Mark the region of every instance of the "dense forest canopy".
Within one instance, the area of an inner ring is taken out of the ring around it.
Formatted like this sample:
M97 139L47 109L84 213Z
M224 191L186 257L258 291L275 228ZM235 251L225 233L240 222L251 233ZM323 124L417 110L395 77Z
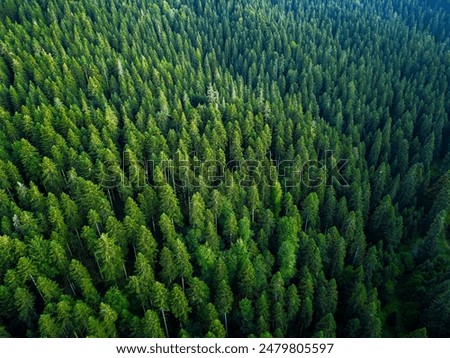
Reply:
M365 337L450 336L450 91L450 20L447 2L410 0L188 0L1 0L0 13L0 337Z

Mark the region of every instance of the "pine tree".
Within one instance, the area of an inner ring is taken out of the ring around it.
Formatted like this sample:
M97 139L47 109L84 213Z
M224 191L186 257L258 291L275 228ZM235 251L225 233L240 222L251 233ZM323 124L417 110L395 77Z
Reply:
M228 334L228 328L227 315L231 310L234 298L233 299L233 294L230 287L225 281L221 281L218 286L215 297L215 305L218 309L218 313L224 317L225 328Z
M165 336L160 324L159 318L156 312L155 312L151 310L147 310L142 320L142 336L148 338L164 338Z
M170 306L171 310L175 317L181 321L181 322L186 324L188 320L188 315L191 310L189 306L188 301L183 291L180 286L174 285L170 293L170 299L169 297Z

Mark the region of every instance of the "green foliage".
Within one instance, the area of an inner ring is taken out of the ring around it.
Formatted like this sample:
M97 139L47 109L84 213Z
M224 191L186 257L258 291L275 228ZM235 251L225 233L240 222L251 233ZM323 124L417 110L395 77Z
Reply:
M164 338L165 336L163 331L161 327L158 315L154 311L148 310L145 314L142 320L142 331L143 337L150 338Z
M171 310L176 318L180 319L180 322L187 323L188 319L188 315L191 310L187 299L180 286L176 285L175 284L170 294L170 304Z
M450 202L449 145L449 19L446 7L418 1L378 0L359 5L352 0L234 1L232 6L224 0L184 1L20 1L4 0L0 6L0 336L85 337L311 337L448 336L448 290Z

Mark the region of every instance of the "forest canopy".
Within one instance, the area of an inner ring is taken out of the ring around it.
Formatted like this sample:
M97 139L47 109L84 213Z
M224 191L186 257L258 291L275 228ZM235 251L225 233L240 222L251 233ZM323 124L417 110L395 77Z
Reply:
M0 337L450 337L450 80L450 22L448 2L391 0L88 0L5 0L0 2Z

